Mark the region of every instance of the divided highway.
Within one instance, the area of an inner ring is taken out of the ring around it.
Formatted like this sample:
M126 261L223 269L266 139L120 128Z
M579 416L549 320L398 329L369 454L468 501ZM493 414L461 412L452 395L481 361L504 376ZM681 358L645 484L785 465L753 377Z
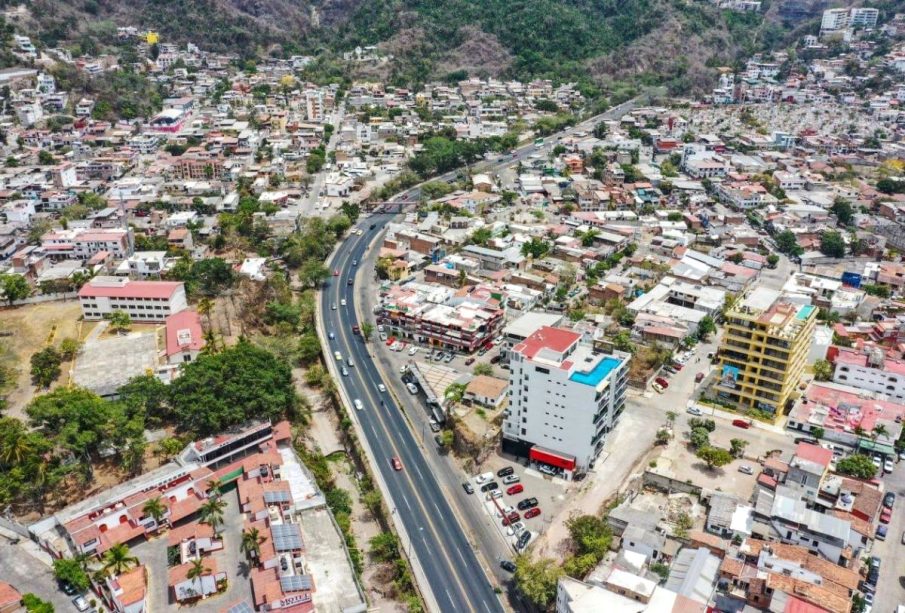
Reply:
M359 222L355 227L364 233L360 236L353 231L338 247L329 262L331 278L320 294L319 330L327 361L350 411L358 422L365 447L378 471L384 492L389 493L397 526L401 525L406 553L413 562L415 576L430 608L443 611L492 613L505 610L491 582L492 570L483 568L464 531L437 476L432 471L402 411L391 394L393 387L382 380L383 374L391 378L399 373L382 373L370 355L371 344L381 342L375 338L367 344L351 328L364 320L373 321L370 313L363 314L362 321L356 311L355 276L367 250L395 214L375 214ZM473 167L473 172L492 172L526 159L550 146L549 140L543 145L528 145L497 161L480 163ZM553 138L592 128L598 120L618 118L636 106L636 98L557 134ZM397 201L418 200L421 187L416 186L392 199ZM399 458L403 468L397 472L391 464L392 458ZM448 180L457 176L455 171L433 180ZM355 400L359 400L363 408L356 411ZM345 376L340 374L344 366L349 373ZM336 359L335 352L341 353L341 360ZM371 269L361 274L374 274ZM355 366L349 367L350 357Z

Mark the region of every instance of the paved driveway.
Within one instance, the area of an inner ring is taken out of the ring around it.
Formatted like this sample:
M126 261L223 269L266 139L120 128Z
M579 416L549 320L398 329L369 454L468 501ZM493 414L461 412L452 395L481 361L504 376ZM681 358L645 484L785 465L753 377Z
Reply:
M68 597L59 589L51 569L46 563L33 556L27 549L34 544L29 542L17 545L13 545L4 538L0 538L0 579L9 583L22 594L32 593L51 603L57 612L64 613L77 610Z

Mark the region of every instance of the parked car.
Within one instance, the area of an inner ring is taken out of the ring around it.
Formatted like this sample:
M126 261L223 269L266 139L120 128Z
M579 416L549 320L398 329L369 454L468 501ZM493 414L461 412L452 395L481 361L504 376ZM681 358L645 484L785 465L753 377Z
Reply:
M410 382L406 384L406 387L410 394L415 395L418 393L418 389L416 385Z
M732 421L732 425L741 428L746 429L750 428L752 424L749 420L739 419L735 419Z
M475 477L475 482L480 485L480 484L485 483L493 479L493 472L486 472Z
M896 496L894 492L887 492L884 496L883 501L883 505L885 508L892 509L894 505Z
M695 377L695 381L696 383L700 383L703 379L706 373L702 372L698 372Z
M538 506L538 501L536 497L532 497L523 500L519 502L517 506L519 510L524 510L532 508Z
M520 535L516 544L516 549L520 550L524 549L529 543L531 539L531 531L525 530Z
M481 492L489 492L487 491L498 489L499 487L498 483L494 481L491 481L481 486Z
M452 353L447 353L443 360L444 363L449 363L454 359L455 355Z
M692 406L686 409L686 413L696 416L702 416L703 412L698 407Z
M474 487L469 482L465 482L461 485L466 493L466 494L471 495L475 492Z
M535 507L525 511L524 516L525 519L530 519L538 516L541 514L541 510L539 508Z
M503 492L498 489L489 492L485 495L485 499L489 501L489 500L498 499L503 496Z
M517 475L506 475L502 480L505 485L511 485L519 482L521 478Z
M658 393L663 393L664 389L659 383L655 382L652 385L652 389Z
M72 601L77 610L81 612L87 611L90 607L89 608L89 604L83 596L80 595L75 597Z
M413 346L410 347L408 353L410 356L414 356L418 351L418 347L413 345Z
M513 573L516 571L516 564L509 560L500 560L500 567L508 572Z
M888 459L884 461L883 467L884 473L888 474L893 472L894 468L894 464L892 460Z
M510 466L507 466L498 470L496 474L499 477L503 477L511 475L514 473L514 468Z
M818 439L810 437L797 437L793 440L797 444L802 443L806 443L814 445L818 445L819 443Z
M489 359L491 364L496 364L500 362L501 358L502 357L498 354Z
M751 466L749 465L744 464L739 466L738 471L744 474L751 475L753 475L753 470Z
M78 590L70 583L66 581L60 581L59 584L60 589L68 596L71 596L76 594Z
M513 536L517 535L524 530L525 530L525 526L523 522L517 522L510 525L507 529L507 533L509 536Z
M875 534L875 539L881 541L885 540L888 532L888 527L885 525L881 525L877 527Z
M475 358L473 357L469 357L464 362L467 367L475 362Z
M664 389L669 387L669 383L668 382L665 378L661 377L657 377L655 380L658 384L662 386Z
M883 524L889 524L891 520L892 516L892 511L889 509L883 509L879 517L879 521Z
M435 420L431 419L429 423L429 426L432 432L436 433L440 431L441 427L439 423Z
M511 486L505 491L509 495L514 495L520 493L524 491L523 485L519 483Z

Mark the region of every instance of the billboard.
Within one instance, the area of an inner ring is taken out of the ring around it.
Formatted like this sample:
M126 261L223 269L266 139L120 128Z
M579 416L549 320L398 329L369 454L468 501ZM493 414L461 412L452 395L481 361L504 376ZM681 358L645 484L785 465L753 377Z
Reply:
M844 272L841 278L841 282L846 286L852 287L857 289L861 287L862 279L862 275L858 273L852 272Z
M724 365L722 369L720 381L720 385L724 387L735 388L739 374L739 368L731 365Z

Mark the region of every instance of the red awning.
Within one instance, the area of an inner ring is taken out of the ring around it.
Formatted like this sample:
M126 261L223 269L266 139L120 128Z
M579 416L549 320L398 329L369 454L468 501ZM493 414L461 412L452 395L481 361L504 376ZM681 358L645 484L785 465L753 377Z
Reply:
M529 455L530 459L536 461L540 462L569 471L574 470L576 465L576 461L574 456L567 454L563 454L541 447L536 446L531 448Z

